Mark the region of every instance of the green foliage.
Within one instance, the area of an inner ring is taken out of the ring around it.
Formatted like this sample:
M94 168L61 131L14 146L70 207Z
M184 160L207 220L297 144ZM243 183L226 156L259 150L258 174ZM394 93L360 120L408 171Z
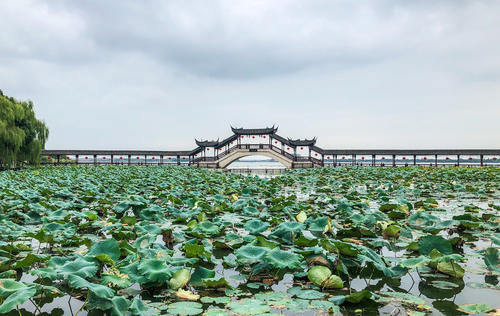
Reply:
M27 164L39 164L41 151L44 147L49 133L45 123L37 119L34 112L32 101L19 101L11 97L5 96L0 89L0 169L6 169L18 167Z

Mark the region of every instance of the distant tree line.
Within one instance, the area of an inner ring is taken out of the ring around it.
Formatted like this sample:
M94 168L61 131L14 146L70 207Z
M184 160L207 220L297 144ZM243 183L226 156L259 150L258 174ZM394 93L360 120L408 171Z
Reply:
M44 147L48 137L49 131L44 122L37 119L33 109L33 103L30 101L18 101L12 97L6 96L0 89L0 169L7 169L20 167L29 164L39 164L41 151Z

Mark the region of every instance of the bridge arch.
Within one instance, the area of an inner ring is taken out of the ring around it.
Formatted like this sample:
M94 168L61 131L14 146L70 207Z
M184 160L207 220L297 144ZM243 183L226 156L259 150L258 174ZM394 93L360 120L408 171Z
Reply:
M232 152L225 156L220 158L218 163L219 165L218 167L223 169L230 165L233 162L241 158L249 156L264 156L272 159L282 164L285 168L289 169L292 168L292 164L293 164L292 160L272 150L263 149L265 150L260 150L255 152L251 152L247 150L237 150Z

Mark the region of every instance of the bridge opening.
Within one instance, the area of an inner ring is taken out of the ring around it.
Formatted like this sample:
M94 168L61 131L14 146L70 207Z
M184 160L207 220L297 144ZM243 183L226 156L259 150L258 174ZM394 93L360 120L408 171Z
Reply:
M285 169L286 167L281 163L269 157L261 155L250 155L238 159L230 163L226 168L227 169L235 170L240 169L264 170L267 169Z

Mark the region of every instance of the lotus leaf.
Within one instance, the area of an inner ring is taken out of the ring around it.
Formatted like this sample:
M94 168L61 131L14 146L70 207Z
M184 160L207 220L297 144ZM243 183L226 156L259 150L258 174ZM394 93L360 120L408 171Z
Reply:
M265 257L268 263L272 266L279 269L286 269L284 268L293 269L298 268L301 262L302 256L294 253L290 251L285 251L275 248L267 253Z
M70 284L72 288L79 289L86 288L93 292L96 296L103 298L107 298L109 299L113 297L114 295L114 291L108 287L103 285L91 283L81 277L77 275L69 275L68 278Z
M245 223L244 228L249 232L253 234L258 234L266 230L266 229L271 225L267 223L257 219L253 219Z
M246 264L251 264L255 263L260 262L263 257L267 254L268 250L268 248L249 245L244 245L246 246L241 247L234 252L237 258L238 262L240 262Z
M313 266L308 272L308 279L313 283L319 286L322 286L323 282L325 282L332 274L331 270L328 268L324 266Z
M270 311L270 307L262 301L254 299L244 299L232 302L227 305L234 313L242 315L251 315L262 314Z
M29 287L23 286L25 287L19 288L13 292L8 295L0 306L0 313L5 313L9 312L14 309L18 305L22 304L35 295L36 291L35 287Z
M176 290L185 286L189 281L191 276L189 270L185 269L178 269L173 275L169 282L169 285L171 289Z
M449 262L444 262L444 261L437 264L437 270L443 273L451 276L457 278L463 278L465 272L463 268L459 265L451 261Z
M167 282L171 278L172 272L167 265L163 260L155 259L146 259L141 261L137 268L140 273L146 277L148 281L155 282L160 282L158 283Z
M500 261L500 257L498 249L489 247L485 252L484 259L484 261L488 269L493 271L500 272L500 265L499 267Z
M181 315L197 315L202 313L203 312L201 303L191 302L177 302L168 305L168 310L166 311L170 314Z
M433 249L437 249L440 253L445 254L450 254L453 252L451 242L447 240L440 236L428 235L420 239L418 244L419 246L419 252L424 255L429 255Z

